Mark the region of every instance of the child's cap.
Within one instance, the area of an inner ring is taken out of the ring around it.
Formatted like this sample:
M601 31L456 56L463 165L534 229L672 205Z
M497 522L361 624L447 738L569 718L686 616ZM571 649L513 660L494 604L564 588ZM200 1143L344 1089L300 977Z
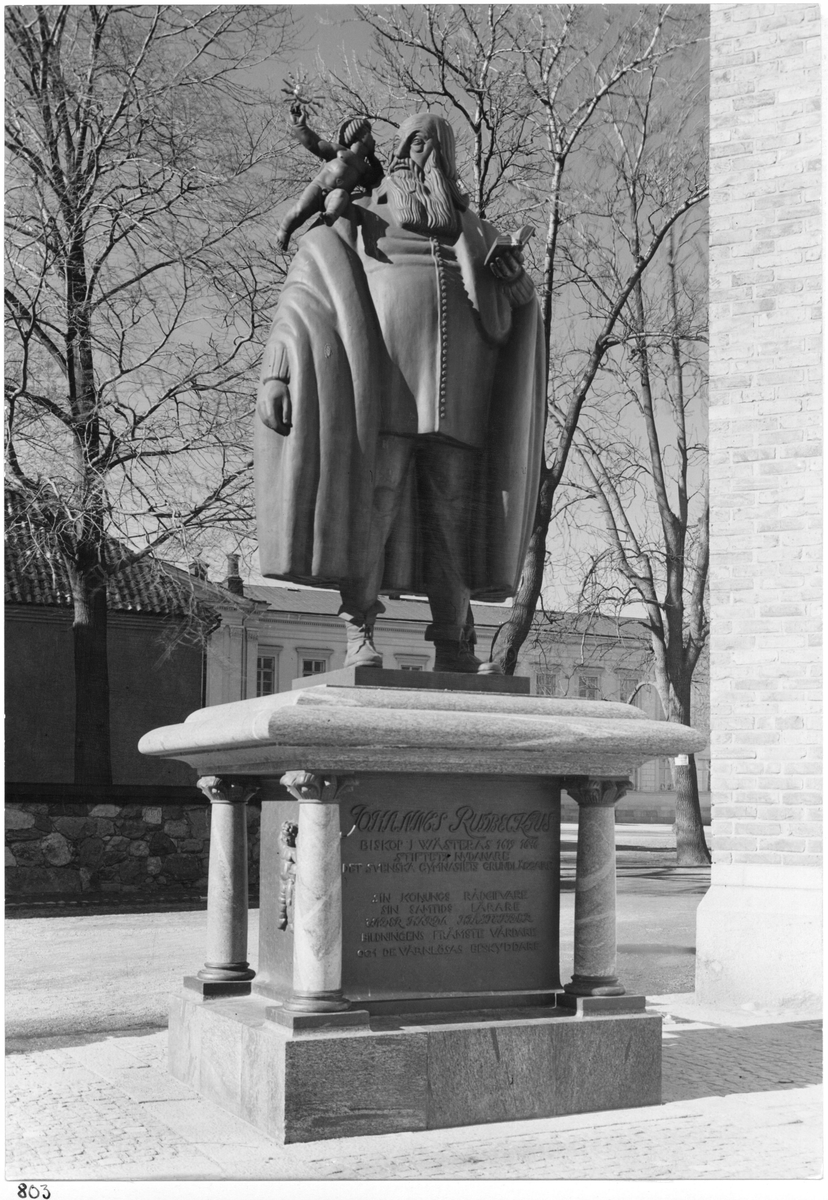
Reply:
M371 124L365 117L355 117L347 120L341 125L338 140L341 145L351 145L354 141L361 140L371 133Z

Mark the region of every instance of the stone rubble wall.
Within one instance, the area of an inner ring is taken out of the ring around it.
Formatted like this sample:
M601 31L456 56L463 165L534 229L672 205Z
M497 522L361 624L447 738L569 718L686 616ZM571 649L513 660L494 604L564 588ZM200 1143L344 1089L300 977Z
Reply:
M158 797L165 789L131 788L132 794L83 800L58 798L67 788L45 786L24 799L8 798L5 813L6 844L5 857L6 896L10 902L54 898L150 897L169 900L206 898L209 848L210 803L191 800L195 789L167 789L187 795L177 803L166 803ZM250 890L254 898L258 894L259 809L255 802L248 805L249 869Z

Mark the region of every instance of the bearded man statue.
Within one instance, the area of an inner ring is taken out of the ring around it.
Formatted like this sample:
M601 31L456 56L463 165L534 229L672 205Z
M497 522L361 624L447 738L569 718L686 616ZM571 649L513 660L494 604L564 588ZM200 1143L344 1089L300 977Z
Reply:
M382 666L372 635L382 593L406 593L427 596L433 618L424 635L436 644L434 671L485 672L500 668L473 655L470 599L502 601L516 592L536 504L544 425L545 366L540 307L518 251L485 262L499 232L471 211L456 179L454 133L445 118L422 112L404 122L389 173L376 192L352 203L333 226L317 225L303 237L288 274L263 358L255 439L255 482L261 571L268 577L341 591L341 616L348 624L348 665Z

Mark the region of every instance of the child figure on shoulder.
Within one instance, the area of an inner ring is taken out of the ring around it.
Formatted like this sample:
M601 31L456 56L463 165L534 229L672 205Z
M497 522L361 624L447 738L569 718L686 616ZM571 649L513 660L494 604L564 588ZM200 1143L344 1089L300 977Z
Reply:
M369 120L359 117L349 118L340 125L338 142L333 143L323 139L307 125L307 115L300 102L291 104L289 128L290 133L315 155L327 164L307 187L282 221L277 236L277 243L283 251L287 248L291 234L312 215L324 212L326 223L332 224L347 208L352 190L358 186L368 190L376 186L383 177L383 168L374 153L375 147Z

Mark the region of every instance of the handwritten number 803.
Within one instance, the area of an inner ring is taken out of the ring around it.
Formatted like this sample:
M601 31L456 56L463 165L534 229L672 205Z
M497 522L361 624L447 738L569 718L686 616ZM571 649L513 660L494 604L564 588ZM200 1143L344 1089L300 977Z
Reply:
M21 1183L18 1188L17 1196L23 1200L50 1200L50 1191L46 1185L28 1185L25 1183Z

